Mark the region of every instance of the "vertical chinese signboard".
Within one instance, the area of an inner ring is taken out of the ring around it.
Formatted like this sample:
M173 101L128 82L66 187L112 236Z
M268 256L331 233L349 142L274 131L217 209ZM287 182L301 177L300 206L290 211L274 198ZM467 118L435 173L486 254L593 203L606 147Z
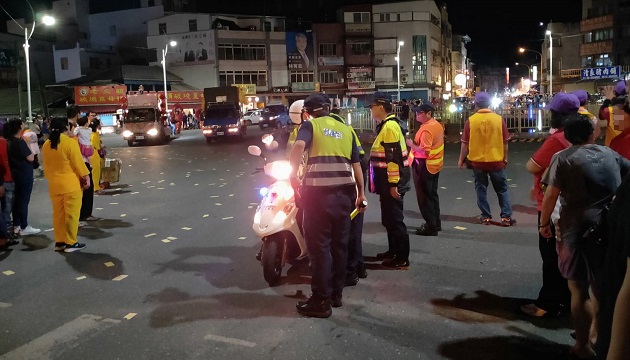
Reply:
M116 105L122 104L127 92L127 87L124 85L114 85L112 86L75 86L74 90L75 104L80 106Z

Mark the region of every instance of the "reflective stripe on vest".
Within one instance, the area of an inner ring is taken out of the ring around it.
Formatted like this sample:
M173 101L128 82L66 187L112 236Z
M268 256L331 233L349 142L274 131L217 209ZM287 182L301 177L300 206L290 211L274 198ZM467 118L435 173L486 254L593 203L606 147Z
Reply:
M443 163L443 158L444 144L441 145L441 146L436 149L432 149L429 154L429 156L426 161L427 164L432 165L439 165Z
M352 174L352 170L351 161L353 140L352 130L346 125L328 116L313 119L310 122L313 128L313 139L308 154L309 157L307 171L304 181L304 185L309 186L331 186L350 185L355 184Z

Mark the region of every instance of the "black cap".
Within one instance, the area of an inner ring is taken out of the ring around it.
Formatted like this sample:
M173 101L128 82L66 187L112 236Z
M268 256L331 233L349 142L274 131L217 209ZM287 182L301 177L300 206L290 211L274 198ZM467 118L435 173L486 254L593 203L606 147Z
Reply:
M418 112L422 112L427 113L425 112L430 112L434 113L435 112L435 108L430 104L423 104L418 107Z
M379 91L378 91L373 94L373 100L371 104L372 105L378 105L391 104L391 97L389 94Z
M320 93L316 93L309 96L305 99L303 107L308 111L315 111L322 110L324 105L329 105L330 103L328 96Z

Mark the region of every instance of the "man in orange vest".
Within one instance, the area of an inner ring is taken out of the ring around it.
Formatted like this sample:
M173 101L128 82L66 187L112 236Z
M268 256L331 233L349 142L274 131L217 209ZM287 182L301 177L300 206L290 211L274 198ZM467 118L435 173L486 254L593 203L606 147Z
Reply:
M415 140L407 139L406 143L411 150L414 158L412 165L414 182L419 209L426 223L416 230L416 234L423 236L437 236L441 228L438 186L439 175L443 166L444 148L444 128L433 116L435 109L431 104L422 104L417 111L416 120L422 125L415 135Z
M511 218L512 212L508 192L507 179L504 170L508 162L508 143L510 136L505 122L502 117L489 109L491 102L491 96L485 92L480 92L475 95L475 104L477 112L466 121L461 141L461 150L458 166L463 169L466 158L471 163L474 175L475 187L477 195L477 205L481 211L480 224L489 225L492 217L487 197L488 176L497 194L501 211L501 226L511 226L516 222Z

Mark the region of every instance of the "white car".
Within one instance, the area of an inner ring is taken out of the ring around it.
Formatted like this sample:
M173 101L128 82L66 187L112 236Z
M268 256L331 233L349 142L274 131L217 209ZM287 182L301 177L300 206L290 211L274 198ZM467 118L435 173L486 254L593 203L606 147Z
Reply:
M251 110L247 111L243 118L247 125L257 125L262 119L262 110L258 109L254 110Z

